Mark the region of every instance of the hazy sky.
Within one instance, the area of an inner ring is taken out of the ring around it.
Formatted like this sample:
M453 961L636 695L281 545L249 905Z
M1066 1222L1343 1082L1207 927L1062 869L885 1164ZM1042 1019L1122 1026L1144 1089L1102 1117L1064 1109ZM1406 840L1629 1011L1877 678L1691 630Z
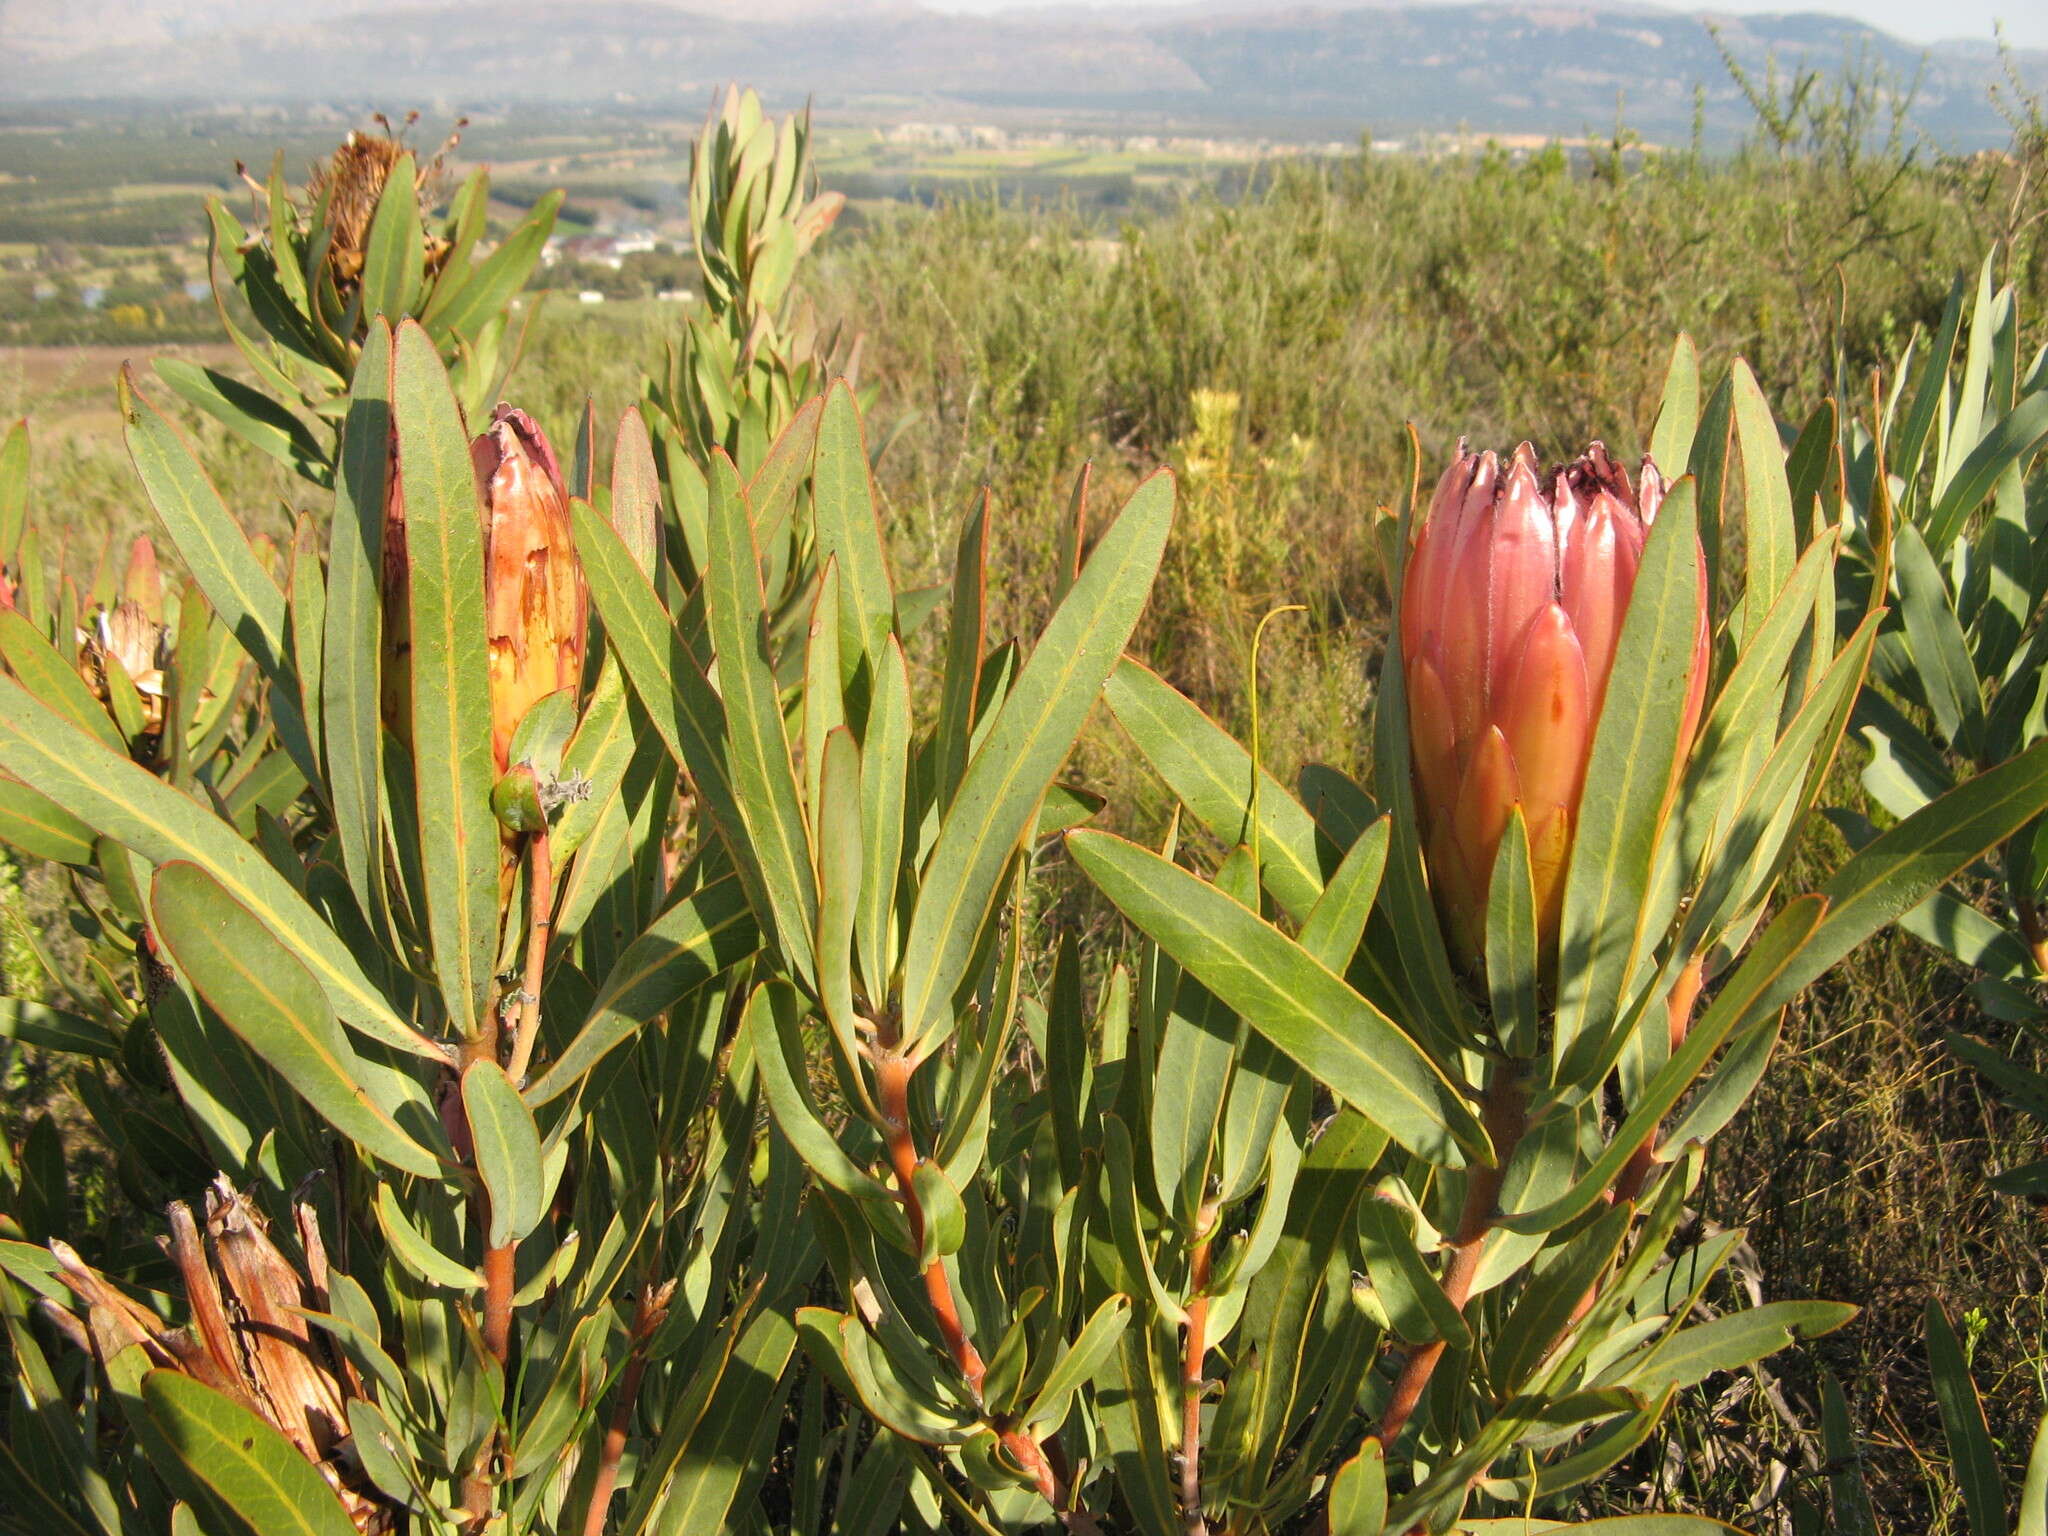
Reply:
M1698 7L1681 4L1669 8L1753 12L1819 11L1854 16L1911 41L1924 42L1955 38L1990 39L1994 20L2003 20L2007 37L2017 47L2048 47L2048 0L1714 0ZM1020 0L923 0L937 10L988 11L1017 4ZM1101 9L1170 4L1177 0L1082 0ZM1244 9L1257 9L1262 0L1245 0Z

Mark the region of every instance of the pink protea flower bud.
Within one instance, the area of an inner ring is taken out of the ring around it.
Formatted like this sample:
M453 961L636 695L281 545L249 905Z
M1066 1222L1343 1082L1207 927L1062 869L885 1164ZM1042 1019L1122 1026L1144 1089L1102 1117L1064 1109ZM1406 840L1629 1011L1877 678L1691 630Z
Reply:
M587 631L588 589L574 548L565 485L555 453L538 427L525 412L500 404L488 430L472 442L471 453L486 511L486 612L493 721L493 747L499 774L507 770L511 736L530 706L543 696L579 685Z
M1406 573L1400 640L1407 681L1411 754L1430 884L1454 949L1468 966L1483 956L1485 904L1499 841L1518 803L1528 831L1542 946L1554 946L1567 864L1586 766L1648 530L1664 497L1665 481L1645 457L1639 495L1599 442L1545 482L1525 441L1503 469L1495 454L1458 451L1417 531ZM1681 738L1689 743L1704 703L1708 646L1704 555L1700 555L1700 617Z

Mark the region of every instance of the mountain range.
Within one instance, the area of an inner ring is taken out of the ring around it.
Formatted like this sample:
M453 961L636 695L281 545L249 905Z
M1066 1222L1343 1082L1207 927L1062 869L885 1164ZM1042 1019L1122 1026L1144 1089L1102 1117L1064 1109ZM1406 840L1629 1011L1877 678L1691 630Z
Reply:
M1467 128L1490 133L1603 134L1619 119L1652 141L1684 140L1697 120L1710 137L1726 139L1754 121L1725 60L1761 75L1768 61L1914 81L1913 126L1952 148L2003 144L2010 131L1987 95L2002 69L1989 41L1917 47L1852 19L1804 13L1732 16L1570 0L1266 4L1231 0L1115 12L1070 5L944 14L904 0L324 0L316 11L262 0L0 0L0 96L13 100L275 101L478 109L538 101L696 111L716 83L741 78L784 100L809 95L826 111L963 117L1047 112L1135 127L1245 125L1273 135L1320 136ZM2012 56L2033 89L2048 83L2048 50Z

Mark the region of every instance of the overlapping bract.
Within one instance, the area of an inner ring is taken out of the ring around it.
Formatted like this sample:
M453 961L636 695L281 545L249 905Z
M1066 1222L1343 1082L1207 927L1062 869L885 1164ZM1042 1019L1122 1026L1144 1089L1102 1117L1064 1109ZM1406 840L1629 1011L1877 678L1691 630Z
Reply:
M1456 950L1470 964L1481 955L1487 893L1498 843L1517 804L1525 817L1543 941L1554 942L1585 769L1645 542L1667 486L1653 462L1643 459L1640 496L1600 442L1545 481L1526 441L1502 465L1495 453L1461 450L1438 484L1428 515L1419 526L1404 585L1400 640L1409 689L1412 756L1432 891ZM1704 600L1684 708L1687 740L1698 722L1707 680L1708 633Z

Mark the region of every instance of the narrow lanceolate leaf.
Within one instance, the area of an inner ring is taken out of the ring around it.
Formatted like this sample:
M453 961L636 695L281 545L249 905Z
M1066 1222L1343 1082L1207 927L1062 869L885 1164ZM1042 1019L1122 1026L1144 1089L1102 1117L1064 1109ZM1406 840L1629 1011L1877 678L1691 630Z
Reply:
M793 1374L786 1369L797 1339L794 1327L776 1310L762 1310L732 1339L745 1317L735 1317L719 1357L700 1367L685 1395L667 1418L662 1438L639 1461L635 1473L632 1502L619 1530L678 1535L732 1529L734 1507L761 1473Z
M1525 826L1519 807L1514 808L1500 842L1489 888L1485 936L1487 988L1497 1033L1512 1056L1529 1057L1537 1052L1540 1036L1540 950L1535 892Z
M1667 497L1647 542L1622 629L1614 667L1592 747L1566 883L1559 943L1559 991L1552 1049L1553 1061L1562 1061L1581 1030L1607 1031L1630 967L1679 745L1683 699L1695 644L1699 602L1693 484L1682 479Z
M1738 358L1732 371L1735 431L1743 462L1745 563L1745 594L1739 643L1746 645L1763 623L1769 606L1791 573L1796 553L1795 530L1783 448L1771 409L1747 364Z
M1261 766L1256 835L1250 823L1251 759L1245 748L1174 687L1135 659L1124 657L1109 678L1103 693L1110 709L1150 765L1205 829L1229 846L1259 844L1262 883L1292 917L1304 919L1323 893L1313 819L1283 784Z
M912 1038L935 1019L962 980L1013 847L1029 831L1045 789L1064 760L1138 621L1161 557L1175 502L1172 479L1161 472L1140 486L1097 547L1020 671L963 779L934 845L905 945L902 1007L905 1033Z
M1937 558L1943 556L1972 513L1989 497L2010 464L2022 463L2048 440L2048 389L2029 396L2007 415L1971 450L1943 490L1925 521L1928 545Z
M2043 738L2019 756L1964 783L1918 811L1859 850L1820 891L1831 905L1809 944L1779 980L1768 1002L1773 1007L1790 1000L1876 929L1908 913L1953 876L2048 809L2048 738Z
M636 410L623 413L614 440L610 513L614 527L644 573L652 574L658 549L661 506L660 485L651 441L645 422Z
M486 634L481 516L467 438L440 359L426 333L410 321L397 331L393 384L409 573L414 761L429 924L438 979L451 1025L462 1036L474 1033L490 987L497 946L499 831L489 803L494 773Z
M373 1037L438 1062L448 1054L398 1018L342 941L293 888L233 827L128 759L113 752L45 709L13 678L0 676L0 767L75 813L82 821L156 865L185 859L203 868L274 935L288 943L317 978L341 1020Z
M380 321L366 335L344 418L334 511L329 530L326 625L320 678L322 727L329 796L344 871L365 912L379 911L383 869L380 832L381 726L378 673L381 600L382 527L390 469L392 336Z
M1895 530L1893 545L1894 571L1907 647L1928 706L1943 737L1966 755L1974 751L1982 721L1983 699L1969 642L1955 611L1944 575L1914 523L1902 520Z
M0 841L30 856L83 867L91 864L94 856L94 837L91 828L56 803L24 785L8 780L0 780Z
M816 902L811 859L768 643L764 595L748 510L735 468L722 451L714 452L707 528L710 558L704 587L727 726L726 752L738 807L759 866L785 957L801 976L811 975ZM849 586L842 574L840 589L843 604Z
M1939 1301L1929 1300L1925 1315L1929 1364L1944 1437L1967 1514L1970 1536L2005 1536L2008 1529L2003 1474L1979 1393L1970 1373L1964 1349Z
M819 560L835 559L840 570L842 639L841 660L844 681L851 683L864 660L878 652L893 623L894 593L880 532L859 409L850 386L841 380L831 391L818 425L813 487L814 514Z
M950 805L968 758L981 672L986 626L986 565L990 495L984 487L976 509L961 532L956 555L949 628L936 741L937 776L936 803L942 816Z
M85 684L75 664L53 646L35 624L14 607L0 609L0 660L37 700L111 750L126 758L128 746L108 711Z
M152 887L151 913L154 930L215 1013L322 1116L365 1151L407 1172L434 1178L442 1171L438 1160L401 1127L363 1084L368 1074L335 1019L320 985L294 954L211 876L192 863L172 862L158 871Z
M402 154L389 170L365 243L360 300L364 317L381 316L394 325L414 312L424 275L424 248L415 182L415 157Z
M159 1369L143 1377L141 1393L150 1420L192 1476L200 1480L254 1530L266 1536L355 1536L354 1524L314 1465L265 1420L191 1377L173 1369Z
M525 284L553 226L564 193L559 189L543 194L530 213L499 246L497 250L474 271L437 319L436 332L472 337L490 323Z
M817 813L817 987L826 1015L850 1063L859 1059L853 980L854 933L863 874L860 840L860 754L850 732L844 725L834 727L825 738Z
M1401 1145L1434 1162L1484 1160L1491 1156L1484 1130L1456 1090L1398 1025L1276 929L1215 887L1148 850L1105 833L1082 831L1068 836L1068 847L1085 872L1123 914L1226 1005Z
M119 401L129 453L146 492L184 562L208 600L267 676L281 678L285 651L285 599L275 580L262 565L178 430L138 389L124 366L119 378Z
M26 519L29 496L30 464L30 444L27 421L18 419L0 442L0 554L11 557L20 539Z
M689 773L698 798L721 837L764 927L773 927L774 910L739 807L724 749L728 728L724 706L651 585L615 529L583 502L571 501L571 516L578 553L608 640L652 727L680 766Z
M1681 474L1689 461L1700 414L1698 357L1696 349L1689 335L1679 335L1668 370L1650 446L1652 460L1667 477Z
M887 637L877 659L864 739L861 802L862 889L855 928L862 976L871 997L886 997L896 957L895 903L902 851L912 715L906 659L895 636Z
M731 874L675 901L619 957L575 1037L531 1086L527 1098L538 1106L573 1088L603 1057L695 989L759 948L759 933L740 880Z
M182 398L206 412L246 442L318 484L329 484L324 448L301 420L266 394L218 371L177 358L157 358L151 363L159 378Z
M534 1118L504 1070L494 1061L478 1060L464 1070L461 1088L464 1109L473 1138L477 1169L488 1193L489 1219L487 1242L493 1249L517 1242L540 1224L547 1190L542 1171L542 1152Z

